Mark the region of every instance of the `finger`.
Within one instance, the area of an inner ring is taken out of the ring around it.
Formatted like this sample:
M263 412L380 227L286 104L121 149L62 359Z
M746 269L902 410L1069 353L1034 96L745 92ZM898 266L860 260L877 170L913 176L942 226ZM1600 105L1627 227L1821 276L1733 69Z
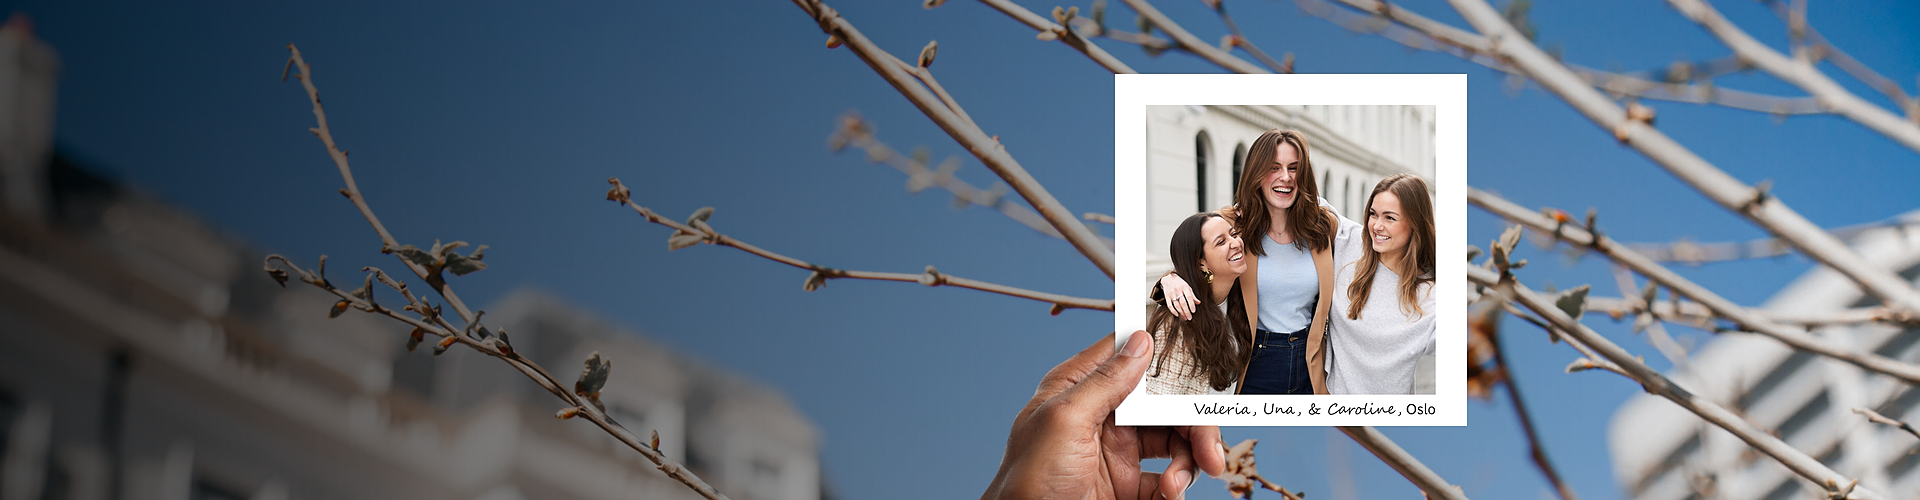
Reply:
M1166 442L1167 447L1171 454L1171 459L1164 473L1159 475L1159 491L1170 493L1166 497L1170 499L1183 498L1185 490L1195 481L1193 454L1189 443L1177 433L1169 432Z
M1162 487L1163 482L1159 473L1141 473L1140 489L1133 498L1140 500L1174 500L1182 498L1184 491L1172 492L1174 496L1164 496L1165 492L1170 492Z
M1043 377L1033 396L1015 420L1019 420L1030 414L1041 404L1078 383L1113 354L1114 334L1109 334L1053 368ZM1137 331L1133 335L1144 336L1144 331Z
M1136 387L1151 361L1152 338L1142 332L1135 332L1121 349L1089 372L1077 383L1066 389L1046 404L1060 406L1068 420L1099 421L1112 412Z
M1218 426L1196 426L1177 428L1190 444L1189 448L1193 453L1192 457L1197 467L1211 477L1217 477L1225 471L1225 450Z

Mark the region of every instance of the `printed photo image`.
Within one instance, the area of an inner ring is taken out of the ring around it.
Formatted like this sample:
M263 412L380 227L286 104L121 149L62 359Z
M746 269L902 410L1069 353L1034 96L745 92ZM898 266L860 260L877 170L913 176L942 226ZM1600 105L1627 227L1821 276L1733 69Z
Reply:
M1116 226L1117 245L1135 250L1119 257L1116 302L1139 307L1117 311L1116 327L1123 333L1138 331L1153 336L1153 362L1135 395L1147 412L1168 417L1154 423L1244 425L1347 425L1349 417L1370 417L1368 425L1446 425L1435 402L1462 400L1463 394L1441 390L1463 379L1459 308L1444 309L1441 263L1463 260L1441 257L1444 210L1457 236L1461 203L1439 204L1446 177L1464 175L1457 167L1443 168L1441 136L1445 103L1335 104L1264 104L1247 103L1141 104L1137 110L1142 141L1129 152L1123 130L1116 154L1138 157L1139 170L1121 169L1117 206L1125 207ZM1281 75L1245 86L1278 95L1295 75ZM1360 80L1452 75L1333 75ZM1443 411L1464 412L1456 403ZM1131 124L1117 118L1117 130Z
M1304 106L1297 107L1199 106L1148 106L1148 136L1192 137L1190 148L1149 152L1147 276L1155 284L1147 331L1156 338L1155 362L1146 380L1148 394L1429 394L1433 393L1435 240L1433 199L1432 106Z

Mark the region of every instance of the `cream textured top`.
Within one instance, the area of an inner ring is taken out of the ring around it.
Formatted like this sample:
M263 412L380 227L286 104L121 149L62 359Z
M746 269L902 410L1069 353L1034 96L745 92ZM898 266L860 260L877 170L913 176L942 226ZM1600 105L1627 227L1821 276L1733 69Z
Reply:
M1229 384L1227 388L1219 391L1213 390L1205 373L1193 374L1197 371L1198 363L1189 354L1183 342L1176 346L1171 342L1165 342L1168 336L1167 332L1162 331L1155 334L1154 364L1150 366L1143 382L1146 386L1147 393L1156 395L1175 394L1205 395L1210 394L1233 394L1237 388L1237 383ZM1226 303L1222 302L1218 305L1224 315L1226 309Z

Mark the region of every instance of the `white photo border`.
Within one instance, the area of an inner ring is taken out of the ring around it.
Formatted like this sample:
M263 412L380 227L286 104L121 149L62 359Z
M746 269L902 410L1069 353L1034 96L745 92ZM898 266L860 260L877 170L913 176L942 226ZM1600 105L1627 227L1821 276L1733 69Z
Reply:
M1340 426L1463 426L1467 424L1465 381L1466 321L1465 273L1466 101L1466 74L1321 75L1115 75L1115 309L1116 347L1145 327L1148 286L1142 279L1146 262L1146 113L1148 105L1435 105L1435 209L1437 264L1435 289L1439 318L1436 335L1435 395L1148 395L1141 383L1116 410L1117 425ZM1393 413L1374 413L1390 407ZM1292 415L1278 411L1290 407Z

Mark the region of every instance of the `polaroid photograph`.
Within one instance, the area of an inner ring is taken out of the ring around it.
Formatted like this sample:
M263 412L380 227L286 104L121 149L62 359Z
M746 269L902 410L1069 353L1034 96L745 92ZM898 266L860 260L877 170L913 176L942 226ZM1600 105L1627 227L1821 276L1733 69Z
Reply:
M1466 426L1465 283L1466 75L1115 75L1116 211L1116 328L1121 346L1135 331L1154 336L1153 363L1115 417L1120 425L1225 425Z

